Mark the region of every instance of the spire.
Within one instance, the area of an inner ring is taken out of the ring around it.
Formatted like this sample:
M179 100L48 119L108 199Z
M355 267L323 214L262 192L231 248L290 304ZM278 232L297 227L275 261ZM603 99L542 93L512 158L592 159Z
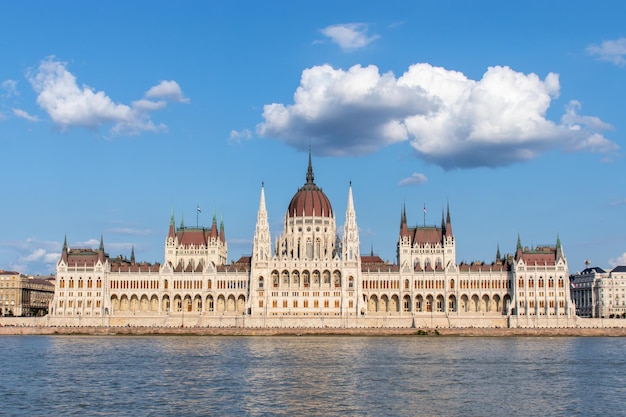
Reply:
M174 211L172 207L171 213L169 229L168 234L168 238L174 238L175 234L175 224Z
M404 202L403 207L401 213L400 232L400 236L405 236L408 234L408 230L406 212L406 202Z
M61 259L67 263L69 251L67 243L67 239L66 234L64 238L63 248L61 256Z
M266 213L266 207L264 189L264 182L262 182L261 192L260 196L259 213Z
M218 239L218 230L217 225L216 210L214 210L211 229L210 231L210 235L212 239Z
M310 144L309 146L308 165L308 167L306 177L306 183L309 184L314 184L314 177L312 165L311 150Z
M516 250L516 254L515 258L518 259L519 259L522 257L523 253L523 249L521 241L520 235L518 232L517 246Z
M133 244L131 251L131 256L130 261L133 266L135 263L135 257L134 246Z
M346 212L346 218L344 226L342 249L342 258L346 261L352 262L360 260L359 249L359 241L358 228L356 220L356 215L354 207L352 189L352 185L350 181L348 196L348 202Z
M450 214L449 203L447 203L447 209L446 222L445 233L446 237L453 237L451 222L451 218Z
M271 255L271 239L269 227L268 216L265 203L264 184L262 181L259 206L257 217L256 227L253 246L253 258L257 261L267 261Z
M181 215L181 218L180 229L184 229L185 228L184 221L184 215Z
M352 213L354 213L355 210L354 209L353 197L352 192L351 182L350 180L349 186L348 205L347 210L351 212Z
M225 242L225 238L224 225L223 217L221 214L220 219L220 227L219 232L220 240L223 242Z
M560 236L557 232L556 252L556 257L557 259L562 258L564 258L564 255L560 238Z
M496 258L496 262L500 262L501 258L500 250L499 245L498 243L497 247Z
M104 246L103 241L103 237L101 233L101 235L100 244L98 254L98 259L102 262L104 262L105 258Z

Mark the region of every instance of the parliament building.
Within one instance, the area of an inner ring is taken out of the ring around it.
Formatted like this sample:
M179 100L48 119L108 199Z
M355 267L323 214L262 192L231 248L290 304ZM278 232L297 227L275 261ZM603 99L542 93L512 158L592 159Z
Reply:
M135 261L134 249L130 257L110 257L105 251L102 238L99 248L69 248L66 238L56 269L56 287L48 321L52 325L127 326L238 327L261 328L286 327L372 328L385 327L542 327L565 326L576 313L570 297L567 262L558 236L555 246L523 247L518 236L516 253L503 256L498 252L494 262L456 263L456 243L449 206L439 226L409 226L405 208L400 215L396 259L394 263L385 262L380 257L361 253L356 208L350 183L347 192L347 206L343 231L337 231L336 213L325 193L315 183L310 152L305 182L296 192L284 212L283 232L272 241L265 201L265 190L262 184L251 255L228 264L228 246L223 223L214 217L211 227L187 227L182 221L177 228L173 213L164 245L164 262L153 264Z

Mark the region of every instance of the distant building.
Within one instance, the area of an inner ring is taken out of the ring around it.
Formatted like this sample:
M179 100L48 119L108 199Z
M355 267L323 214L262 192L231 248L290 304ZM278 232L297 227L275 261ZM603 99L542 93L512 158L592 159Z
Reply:
M626 266L617 266L610 271L606 271L598 267L589 267L587 264L587 268L580 272L570 276L571 293L572 299L576 306L576 314L581 317L603 318L626 317Z
M494 262L456 263L456 244L449 207L442 215L440 226L409 226L405 208L400 216L396 263L388 263L373 254L362 255L351 183L348 192L343 233L337 230L336 215L327 195L315 184L310 153L305 183L293 196L284 215L282 233L272 241L265 201L265 189L262 185L251 254L229 264L224 227L214 216L211 227L187 227L182 220L177 228L173 213L164 243L164 264L137 263L133 252L130 258L112 258L105 252L102 238L98 250L70 248L65 241L57 269L57 283L51 316L61 323L90 322L101 322L146 325L178 322L182 326L243 325L253 327L291 326L298 327L383 327L392 322L401 327L420 323L470 326L478 320L500 326L511 316L528 318L517 323L529 323L575 316L569 292L567 262L558 235L555 245L543 245L533 248L523 247L518 236L516 253L501 257L498 249Z
M50 303L53 299L55 287L53 277L29 277L23 274L13 271L6 271L0 270L0 316L43 316L47 314Z

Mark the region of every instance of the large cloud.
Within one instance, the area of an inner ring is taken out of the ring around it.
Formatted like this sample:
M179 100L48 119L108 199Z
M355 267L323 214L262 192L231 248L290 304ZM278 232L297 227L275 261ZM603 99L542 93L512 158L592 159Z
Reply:
M606 139L599 131L611 127L597 118L577 114L581 104L572 101L559 124L545 118L553 97L558 97L560 88L558 74L550 73L542 80L537 75L517 72L508 67L490 67L480 80L470 80L463 73L425 64L414 64L398 79L391 72L380 74L376 66L354 66L347 71L326 65L313 67L303 71L301 82L294 95L294 105L276 103L264 105L263 122L256 127L259 135L281 140L301 150L311 141L319 153L330 155L357 155L372 152L386 145L409 140L419 158L430 161L447 169L506 165L532 158L545 151L555 149L570 151L610 151L618 147Z
M137 134L143 131L159 131L165 129L164 125L154 123L150 118L150 112L163 108L166 104L165 100L184 102L188 101L183 95L176 81L164 81L148 90L145 97L128 105L115 102L102 91L97 91L85 85L79 86L74 75L67 70L67 64L57 60L53 57L49 57L40 63L39 67L28 74L28 79L38 96L37 101L40 107L48 113L54 124L63 130L76 126L95 129L108 124L112 125L112 132L119 134ZM154 98L163 99L153 102Z

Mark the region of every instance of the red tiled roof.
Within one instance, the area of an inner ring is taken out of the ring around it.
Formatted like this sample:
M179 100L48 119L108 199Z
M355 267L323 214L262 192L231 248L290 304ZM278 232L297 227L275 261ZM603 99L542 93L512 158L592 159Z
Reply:
M428 243L432 245L442 242L443 229L436 227L416 227L412 228L406 228L403 232L402 230L400 235L409 237L410 243L413 244L424 244Z

